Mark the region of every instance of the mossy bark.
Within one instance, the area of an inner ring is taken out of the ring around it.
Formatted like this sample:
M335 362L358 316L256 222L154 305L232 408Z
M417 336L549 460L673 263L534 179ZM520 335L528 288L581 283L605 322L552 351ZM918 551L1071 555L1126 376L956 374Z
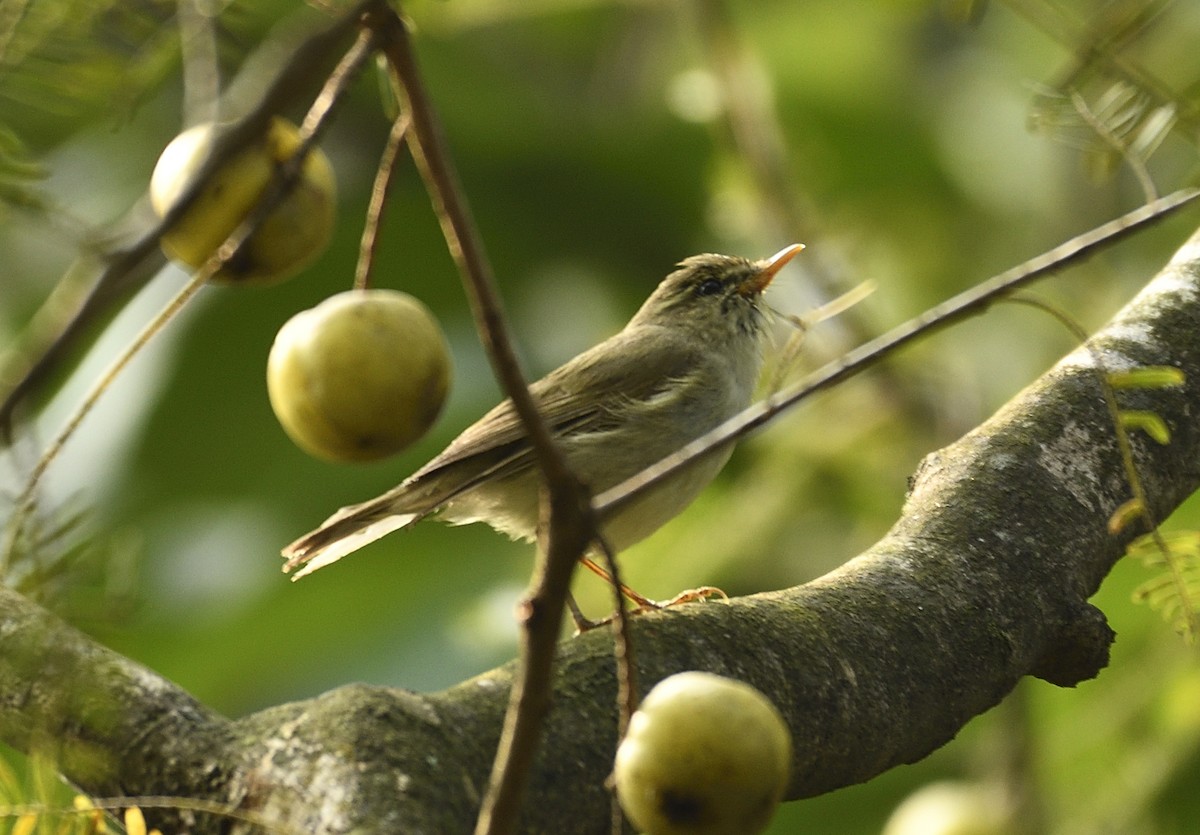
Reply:
M1200 233L1111 323L969 435L925 459L897 524L880 542L836 571L804 586L717 603L690 605L634 619L638 677L643 688L678 670L701 669L738 678L757 686L776 703L792 727L795 751L789 798L808 796L867 780L892 766L917 760L949 741L968 720L995 705L1027 674L1067 687L1100 672L1114 634L1089 600L1138 529L1109 533L1108 519L1131 495L1100 384L1099 356L1106 370L1169 364L1185 373L1183 387L1118 392L1121 408L1155 411L1172 431L1169 445L1133 433L1133 452L1154 518L1162 519L1200 485ZM501 668L439 693L419 694L355 684L233 721L220 717L153 673L96 645L15 593L0 590L0 739L23 749L53 739L65 773L89 791L103 795L180 795L207 798L304 833L448 833L469 831L487 780L512 677L511 667ZM605 787L616 739L615 674L610 635L601 629L562 644L552 708L526 799L522 832L608 832L610 795ZM229 821L183 812L171 831L225 831Z

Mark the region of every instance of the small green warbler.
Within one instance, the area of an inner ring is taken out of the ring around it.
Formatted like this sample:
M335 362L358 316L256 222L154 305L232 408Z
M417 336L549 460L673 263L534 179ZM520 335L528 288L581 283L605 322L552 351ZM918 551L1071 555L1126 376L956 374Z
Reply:
M622 331L575 357L530 386L531 393L571 467L594 493L610 488L674 452L747 407L761 369L764 328L761 295L778 271L804 247L796 243L761 261L709 253L684 259L659 285ZM540 475L524 428L509 400L505 400L460 434L446 449L398 486L376 498L344 508L284 549L285 571L296 569L293 580L319 569L389 533L430 515L456 525L481 521L514 538L531 541L537 533ZM601 521L602 535L618 551L648 536L690 504L730 458L731 444L697 459Z

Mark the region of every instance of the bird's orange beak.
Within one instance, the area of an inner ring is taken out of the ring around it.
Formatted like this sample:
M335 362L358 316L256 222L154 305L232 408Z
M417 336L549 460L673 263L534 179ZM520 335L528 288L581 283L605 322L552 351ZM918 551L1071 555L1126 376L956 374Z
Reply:
M759 270L744 279L738 290L744 295L756 295L763 292L773 279L777 272L791 260L798 253L806 247L802 244L797 243L788 246L771 256L758 262Z

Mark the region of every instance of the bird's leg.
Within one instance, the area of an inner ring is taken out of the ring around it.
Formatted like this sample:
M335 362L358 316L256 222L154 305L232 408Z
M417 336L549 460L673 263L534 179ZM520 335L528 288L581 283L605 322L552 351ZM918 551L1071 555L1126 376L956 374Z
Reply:
M728 596L724 591L716 587L708 586L703 586L693 589L686 590L665 601L655 601L643 596L626 585L620 584L621 592L638 606L637 612L654 611L685 603L706 599L710 597L719 597L727 600ZM580 558L583 565L611 584L612 578L608 571L591 559L585 556ZM594 627L612 621L612 616L601 621L593 623Z
M728 595L720 589L712 586L705 586L683 591L667 601L655 601L645 597L626 585L620 584L621 593L638 606L633 613L640 613L659 610L680 604L702 600L715 596L728 600ZM593 620L584 615L573 595L568 593L566 602L576 626L576 635L610 623L616 618L615 613L599 620ZM607 582L612 584L612 578L609 572L589 557L580 557L582 564Z
M649 609L660 608L655 603L624 584L620 584L620 589L623 595L635 603L641 609ZM583 565L608 583L612 583L613 579L609 572L589 557L584 556L579 558Z

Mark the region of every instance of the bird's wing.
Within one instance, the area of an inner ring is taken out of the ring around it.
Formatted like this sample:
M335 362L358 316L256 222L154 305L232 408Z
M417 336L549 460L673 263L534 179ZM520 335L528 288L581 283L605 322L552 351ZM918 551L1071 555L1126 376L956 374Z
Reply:
M559 435L585 428L601 429L616 422L629 405L654 397L672 380L691 374L703 359L702 346L693 346L665 337L658 328L646 327L625 330L573 359L530 386L534 401L553 434ZM408 479L410 484L457 462L483 455L494 455L497 461L487 471L490 476L500 471L514 472L531 463L527 433L510 400L506 399L461 433L448 447Z

